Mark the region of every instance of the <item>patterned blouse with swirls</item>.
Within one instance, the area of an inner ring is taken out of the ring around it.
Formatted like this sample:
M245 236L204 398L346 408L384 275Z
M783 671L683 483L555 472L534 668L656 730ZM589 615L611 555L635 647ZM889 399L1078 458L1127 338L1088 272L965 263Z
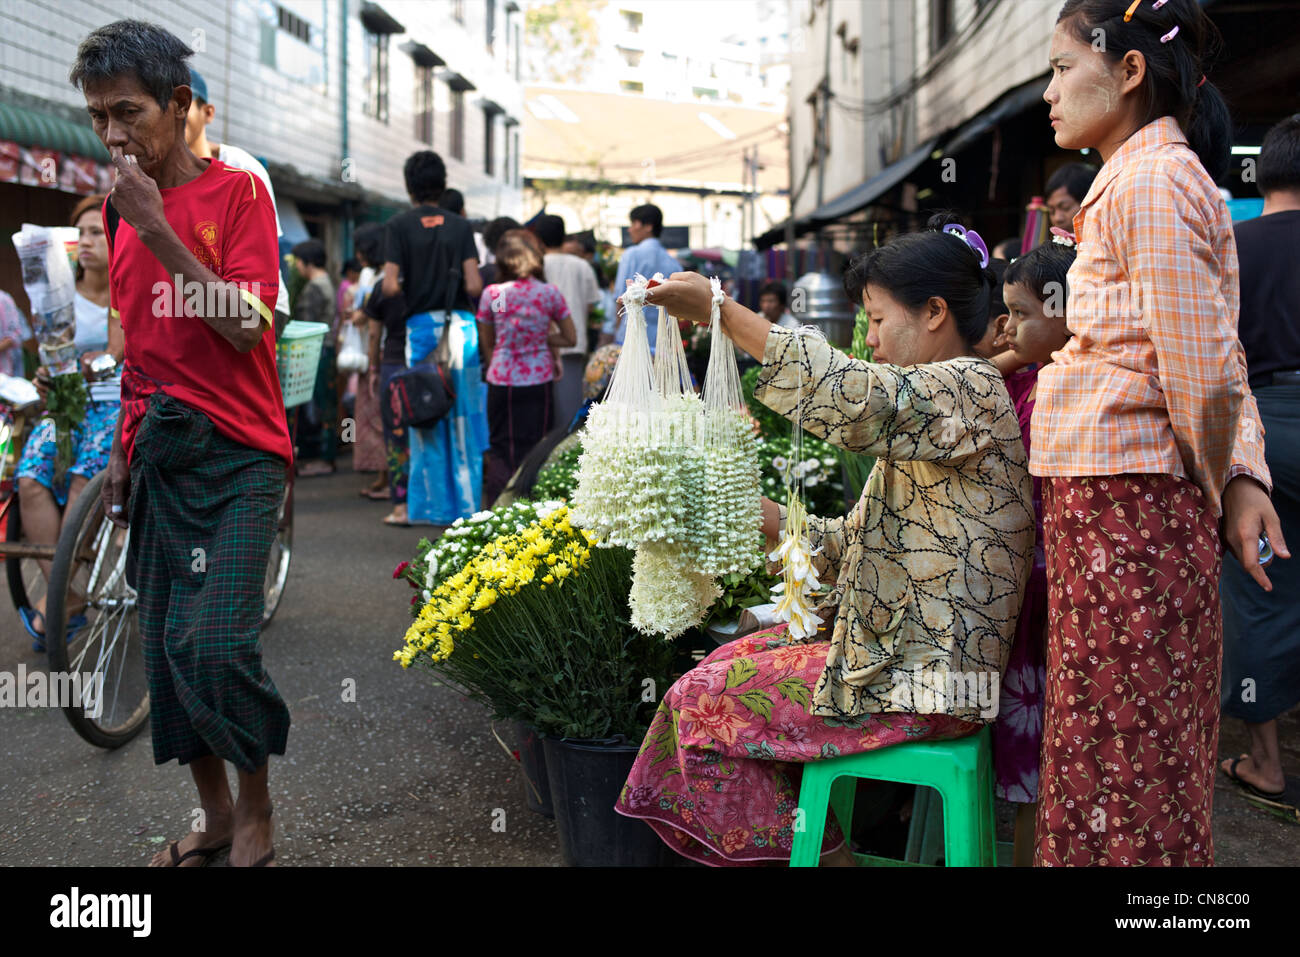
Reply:
M972 356L906 367L857 361L830 347L823 338L774 327L768 335L756 397L793 421L799 395L803 428L841 448L878 458L860 500L847 516L830 519L809 516L809 535L820 577L834 577L838 606L826 668L815 690L812 713L829 719L883 712L940 713L987 724L996 716L999 679L1009 657L1033 556L1035 529L1031 481L1017 417L1001 375L989 361Z

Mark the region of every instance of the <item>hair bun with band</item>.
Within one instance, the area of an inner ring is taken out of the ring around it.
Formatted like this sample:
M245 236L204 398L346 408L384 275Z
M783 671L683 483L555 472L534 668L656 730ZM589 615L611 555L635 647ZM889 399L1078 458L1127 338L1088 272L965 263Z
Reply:
M943 227L942 232L958 237L980 257L980 265L982 269L987 269L990 258L987 246L976 231L967 229L958 224L948 224Z

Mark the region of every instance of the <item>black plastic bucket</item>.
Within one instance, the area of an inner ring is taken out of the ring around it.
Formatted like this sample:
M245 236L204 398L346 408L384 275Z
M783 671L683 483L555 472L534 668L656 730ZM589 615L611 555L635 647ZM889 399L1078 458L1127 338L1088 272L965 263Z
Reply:
M531 725L521 721L515 721L514 726L522 776L523 788L528 809L552 819L554 814L544 752L542 735Z
M646 823L618 814L614 808L640 747L630 744L621 735L608 740L595 740L542 738L562 856L567 866L592 867L650 867L671 865L673 854Z

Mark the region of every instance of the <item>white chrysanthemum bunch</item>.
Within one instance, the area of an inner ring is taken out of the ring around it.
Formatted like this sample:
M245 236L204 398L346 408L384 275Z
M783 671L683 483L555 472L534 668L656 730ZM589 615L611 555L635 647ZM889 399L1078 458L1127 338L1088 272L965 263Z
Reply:
M646 634L661 634L669 641L701 621L708 609L722 593L712 576L695 572L684 566L682 546L663 542L646 542L637 548L634 559L632 584L629 598L633 625Z

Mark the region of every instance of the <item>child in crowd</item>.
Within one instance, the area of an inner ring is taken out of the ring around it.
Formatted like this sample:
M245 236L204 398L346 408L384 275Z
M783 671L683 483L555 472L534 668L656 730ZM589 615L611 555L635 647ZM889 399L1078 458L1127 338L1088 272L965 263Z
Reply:
M976 343L972 345L972 350L975 354L994 361L1005 374L1002 363L1011 359L1011 353L1006 353L1002 358L998 354L1008 313L1001 291L1008 261L994 258L989 261L988 269L993 273L996 280L990 296L989 321L984 336Z
M1042 522L1041 479L1034 477L1033 499L1037 528L1033 564L1008 665L1003 674L998 718L993 728L996 795L1017 805L1013 859L1016 866L1030 866L1032 859L1044 705L1047 610L1047 584ZM1031 421L1039 369L1052 361L1052 353L1064 346L1070 337L1065 318L1067 272L1075 257L1074 241L1062 232L1053 241L1036 247L1006 267L1001 294L1008 316L998 341L1009 349L994 360L1002 368L1019 423L1026 452L1031 451Z

